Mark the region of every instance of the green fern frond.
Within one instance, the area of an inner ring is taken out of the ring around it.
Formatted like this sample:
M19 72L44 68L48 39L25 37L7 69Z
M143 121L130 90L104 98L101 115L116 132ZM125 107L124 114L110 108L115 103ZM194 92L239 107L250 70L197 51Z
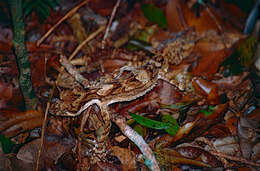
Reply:
M58 0L25 0L23 4L24 15L27 16L31 14L34 10L36 12L40 20L40 21L44 21L49 15L50 14L50 10L55 8L56 6L60 4L60 1Z

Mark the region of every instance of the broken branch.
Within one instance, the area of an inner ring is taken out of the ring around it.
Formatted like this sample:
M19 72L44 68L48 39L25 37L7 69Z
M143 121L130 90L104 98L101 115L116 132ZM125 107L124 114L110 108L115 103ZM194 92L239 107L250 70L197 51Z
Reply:
M80 8L88 2L88 0L86 0L82 2L75 7L71 10L63 17L52 27L50 28L48 32L43 35L37 42L37 46L39 46L53 31L64 21L71 16Z
M137 145L140 150L143 154L145 159L145 163L147 167L151 170L156 171L160 171L160 170L159 166L151 149L141 136L129 126L127 124L125 120L122 116L118 116L113 117L113 120L117 125L125 136L126 136Z

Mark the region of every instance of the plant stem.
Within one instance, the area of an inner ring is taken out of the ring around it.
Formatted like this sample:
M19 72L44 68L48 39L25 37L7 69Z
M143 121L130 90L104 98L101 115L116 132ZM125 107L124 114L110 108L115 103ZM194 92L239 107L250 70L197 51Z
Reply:
M24 99L25 105L26 110L31 109L35 109L37 104L36 96L32 85L30 64L25 43L25 35L24 24L23 15L22 0L8 0L8 2L12 19L13 31L13 38L12 45L16 59L19 71L19 83L22 94Z

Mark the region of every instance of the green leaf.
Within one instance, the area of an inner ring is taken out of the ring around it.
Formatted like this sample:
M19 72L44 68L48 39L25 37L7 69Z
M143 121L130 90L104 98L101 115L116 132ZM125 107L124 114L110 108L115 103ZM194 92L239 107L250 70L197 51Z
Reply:
M151 4L143 4L141 8L144 15L148 20L154 23L158 24L158 26L162 28L166 28L167 26L167 20L165 16L163 11L160 9Z
M60 5L60 0L55 0L56 5Z
M171 115L167 114L166 114L162 116L162 122L169 123L174 125L178 124L176 120L177 119L174 119Z
M252 36L250 37L249 37L242 43L239 46L235 52L222 62L220 66L224 68L222 74L226 77L234 75L237 75L246 70L246 68L248 68L252 62L255 48L256 46L256 38Z
M23 7L25 16L30 15L32 11L36 11L38 16L40 20L41 21L45 20L49 15L50 13L50 9L54 9L56 6L60 4L60 1L58 0L28 0L23 3Z
M210 108L208 109L213 111L214 110L214 106L209 105L211 106L207 107Z
M162 122L169 123L172 125L170 127L165 129L165 131L169 134L173 136L175 136L179 129L179 125L176 120L177 119L175 119L170 115L166 114L168 115L163 115L162 118Z
M55 8L56 4L56 2L52 0L44 0L46 3L47 4L53 9Z
M40 9L41 9L46 12L43 13L47 16L50 14L49 6L47 5L48 4L42 1L39 1L37 8Z
M29 15L32 11L34 7L32 6L27 6L29 7L25 8L24 14L25 16Z
M136 37L136 39L142 42L149 43L150 43L150 40L153 35L158 31L158 26L156 25L152 25L150 26L146 26Z
M165 129L165 131L169 134L173 136L176 135L177 131L179 130L179 126L176 120L170 115L163 115L162 120L162 122L157 121L153 120L137 115L133 113L129 114L132 116L134 120L139 123L139 124L149 128L158 129L158 130ZM135 131L140 132L140 129L138 129L136 127L133 129L137 129L138 130Z
M34 5L38 3L38 1L28 0L30 1L23 1L23 2L22 6L24 10L25 9L29 7L33 7L37 5Z
M238 75L239 74L245 70L245 66L241 65L241 62L239 60L239 55L237 51L235 52L225 60L222 62L220 66L223 66L224 70L223 70L222 74L226 77L234 75Z
M140 116L133 113L130 114L135 121L141 125L142 125L149 128L161 130L162 129L166 129L170 127L171 125L170 123L166 123L158 121L157 121L143 117L144 116Z
M135 125L133 129L140 135L141 135L143 138L145 134L146 134L144 129L145 128L140 125Z
M175 136L179 129L179 125L177 124L178 125L173 125L170 127L164 130L167 132L167 133L173 136Z
M202 112L205 116L209 115L213 113L213 111L203 109L199 111Z
M32 0L28 1L24 3L23 4L24 15L26 16L30 14L35 7L36 5L37 7L37 1L33 1Z
M49 8L44 4L40 3L41 7L40 5L37 9L37 14L39 17L41 22L42 22L49 16L50 12Z
M248 67L252 61L253 55L254 55L254 51L257 40L254 36L250 36L252 37L248 37L239 47L238 50L237 50L240 57L240 61L241 65L246 66L244 67Z
M202 109L198 112L202 112L205 116L211 115L212 114L214 110L214 106L208 106L208 109L204 110L206 109Z
M2 149L4 153L10 153L12 150L15 144L15 143L8 138L7 139L4 135L0 134L0 141L2 145Z

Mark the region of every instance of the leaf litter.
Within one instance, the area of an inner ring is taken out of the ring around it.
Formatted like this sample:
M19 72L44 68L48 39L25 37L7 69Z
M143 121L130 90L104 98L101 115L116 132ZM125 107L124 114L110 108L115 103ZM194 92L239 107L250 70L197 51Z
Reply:
M247 13L233 3L221 0L204 2L172 0L165 1L147 0L141 2L133 1L108 1L102 0L69 2L65 0L56 8L50 8L50 14L41 25L33 13L27 17L27 37L38 37L37 41L27 42L32 70L32 79L39 103L38 111L23 111L23 103L17 79L19 71L15 63L15 58L11 51L11 41L10 28L1 28L0 45L0 105L1 113L0 117L1 147L0 155L1 169L8 170L17 170L17 165L32 171L36 167L40 169L59 170L159 170L226 169L230 168L256 170L260 167L259 160L259 117L257 100L258 72L254 66L257 38L243 34L241 23L245 24ZM44 121L44 133L41 137L41 126ZM43 116L49 103L48 115ZM54 91L52 96L52 85Z

